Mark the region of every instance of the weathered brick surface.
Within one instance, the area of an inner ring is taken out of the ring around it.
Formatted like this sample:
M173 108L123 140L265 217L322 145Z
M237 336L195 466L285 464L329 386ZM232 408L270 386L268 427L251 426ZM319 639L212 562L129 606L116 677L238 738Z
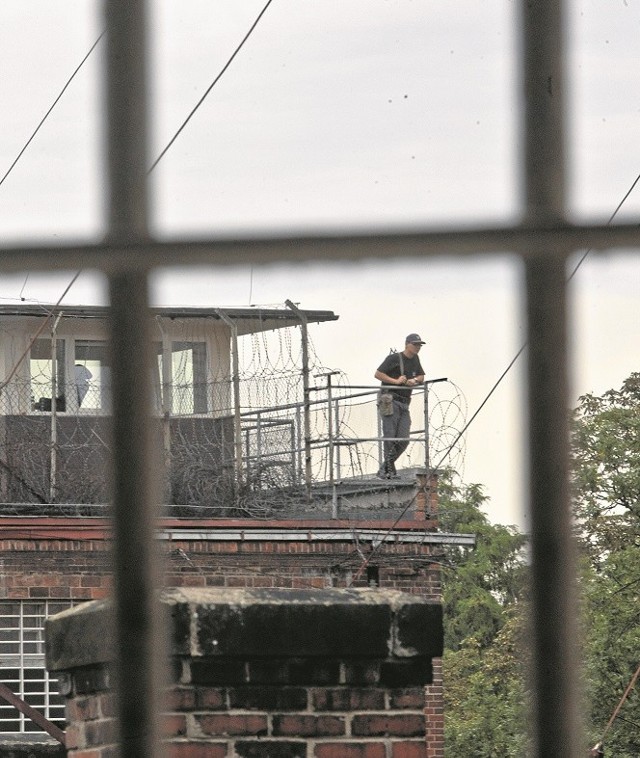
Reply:
M236 744L234 757L243 758L306 758L307 754L307 743L299 741L280 742L264 740L260 742L254 742L238 741Z
M386 758L386 747L384 743L368 743L326 743L316 745L313 754L315 758Z
M226 743L204 742L177 742L165 743L164 748L164 758L227 758L227 747Z
M425 719L423 714L371 714L354 716L352 722L352 734L359 736L420 736L425 734Z
M428 613L423 613L423 599L370 590L337 594L355 605L348 613L342 607L337 616L359 615L360 641L357 649L346 644L333 651L322 641L315 656L312 640L336 633L335 616L330 615L325 629L321 614L287 610L278 622L278 604L318 604L320 599L315 593L255 591L233 597L236 629L241 629L242 608L254 602L271 605L266 616L276 625L298 619L293 655L272 655L275 643L272 636L267 640L267 654L260 656L256 634L246 635L247 652L234 641L231 653L213 653L219 646L197 640L195 657L184 652L185 634L192 640L203 610L220 605L220 594L209 590L181 590L175 595L168 593L163 602L176 602L178 612L170 615L179 631L173 635L173 668L176 679L163 696L162 739L168 744L168 758L304 758L441 758L442 738L441 679L430 690L431 673L442 674L439 658L434 668L422 650L442 648L438 641L421 642L419 654L399 632L398 620L406 603L415 609L404 614L404 623L417 624L416 619L428 619L427 633L442 634ZM62 672L68 681L69 758L109 758L114 749L114 705L107 662L86 666L86 650L78 654L84 665ZM56 651L54 661L69 660L68 652L60 649L55 619L49 624L47 645ZM384 631L373 626L371 637L367 636L365 619L387 617L386 646L382 652L379 643ZM70 613L61 618L59 632L78 641ZM87 624L86 614L93 609L78 610L82 630L101 631L100 623ZM384 614L370 612L370 605L386 604ZM109 608L98 602L94 612L110 615ZM246 618L262 618L261 613L254 609ZM323 596L329 604L336 594L332 591Z
M346 720L344 716L312 715L273 715L272 734L276 736L324 737L341 735L345 735Z
M421 741L393 743L392 748L392 753L391 758L426 758L426 742L422 739Z
M274 711L301 711L307 709L308 701L308 694L306 689L302 687L278 687L266 686L250 686L228 689L229 707L235 709Z
M385 690L373 688L372 689L362 688L343 687L337 688L314 689L311 693L314 711L341 711L346 712L375 710L379 711L385 709Z
M251 735L260 736L268 734L268 722L266 714L254 714L248 715L231 713L229 714L214 714L196 715L196 719L203 734L219 736L241 736Z

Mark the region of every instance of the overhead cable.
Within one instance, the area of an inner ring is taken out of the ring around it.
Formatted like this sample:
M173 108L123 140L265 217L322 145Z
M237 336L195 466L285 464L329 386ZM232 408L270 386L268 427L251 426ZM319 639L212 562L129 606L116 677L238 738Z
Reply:
M149 168L148 173L151 173L159 162L174 143L180 134L215 86L224 74L236 56L244 45L255 29L273 0L268 0L267 2L247 32L226 63L201 97L187 117L169 142Z
M2 185L18 162L46 120L62 97L65 92L73 80L97 46L106 32L103 31L71 75L56 98L43 117L8 169L0 180L0 186Z

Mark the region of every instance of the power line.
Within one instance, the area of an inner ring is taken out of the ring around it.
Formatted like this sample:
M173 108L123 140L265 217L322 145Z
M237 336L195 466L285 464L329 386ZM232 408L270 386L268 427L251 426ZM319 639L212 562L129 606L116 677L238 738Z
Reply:
M600 744L604 743L605 738L608 732L619 713L628 696L634 687L640 675L640 665L639 665L632 677L626 689L611 716L602 734L602 739Z
M466 431L475 419L521 355L528 345L528 339L518 351L484 399L471 418L463 428L446 451L438 463L435 468L439 468L440 466L449 455L457 442ZM639 173L608 220L607 225L611 224L637 184L640 180L640 175ZM571 281L585 260L592 250L590 247L582 256L567 279L567 283Z
M502 382L528 345L527 340L517 352L472 416L455 438L444 453L434 468L438 469L451 453L457 443L473 422ZM388 537L392 530L403 517L415 500L415 496L406 506L389 531L383 536L378 545L361 565L356 573L355 578L359 578L363 571L380 547ZM608 220L607 225L611 224L637 184L640 180L640 173L638 175ZM591 248L585 252L566 281L570 281L591 251Z
M90 49L68 79L60 92L41 120L8 169L0 180L0 186L3 184L41 128L46 120L62 97L73 80L104 36L105 32L103 31L94 43Z
M73 277L54 306L48 311L46 317L30 341L25 350L13 366L6 379L0 382L0 392L5 388L10 381L21 364L29 353L33 345L53 316L56 310L73 285L82 273L79 269Z
M148 174L152 172L156 166L170 148L217 83L225 73L236 56L244 45L255 29L273 0L268 0L249 29L224 66L207 89L169 142L149 168Z
M245 35L228 60L173 137L153 163L147 172L149 175L171 147L213 88L219 81L255 29L273 0L269 0L263 8ZM60 92L10 166L0 181L0 187L12 171L26 150L73 80L104 36L107 31L103 31L71 75ZM65 296L71 286L79 276L79 271L69 286L62 295L61 299ZM21 298L26 284L26 279L20 294ZM12 370L12 376L17 366ZM24 355L17 364L23 360Z

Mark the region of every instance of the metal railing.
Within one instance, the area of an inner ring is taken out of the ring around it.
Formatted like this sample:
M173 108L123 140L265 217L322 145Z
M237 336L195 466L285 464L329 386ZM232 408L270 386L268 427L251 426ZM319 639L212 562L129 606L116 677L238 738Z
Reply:
M535 756L581 757L582 749L578 713L575 592L576 571L569 506L568 357L566 330L566 258L575 249L639 248L640 232L637 225L570 224L565 213L563 113L566 109L564 3L557 0L520 0L518 26L521 37L519 59L522 99L521 116L523 195L523 222L492 228L471 228L464 222L447 229L373 230L368 233L264 236L249 234L228 238L153 240L147 229L147 26L144 0L110 0L106 1L106 143L109 231L104 243L79 245L63 239L56 244L4 246L1 263L5 272L72 269L83 266L105 272L109 278L113 364L113 460L116 638L121 757L126 758L156 757L160 740L155 717L164 656L161 614L155 601L159 578L154 533L158 496L146 402L152 396L146 377L152 362L144 323L149 309L147 278L151 267L205 264L216 266L367 260L496 254L521 255L524 266L523 296L526 302L528 355L528 470L532 541L533 612L532 627L534 713L531 719Z

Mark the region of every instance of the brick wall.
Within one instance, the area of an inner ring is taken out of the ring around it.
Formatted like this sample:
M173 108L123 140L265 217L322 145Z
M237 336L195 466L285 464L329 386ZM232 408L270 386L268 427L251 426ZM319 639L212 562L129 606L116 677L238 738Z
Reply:
M432 681L432 660L442 653L442 606L413 596L386 590L214 590L183 589L165 592L163 602L170 607L173 680L165 695L162 727L168 758L423 758L439 755L430 751L431 713L425 711L424 686ZM60 614L48 622L46 642L48 666L60 679L68 699L67 745L70 758L116 758L116 704L110 688L108 662L114 656L107 630L112 618L108 604L99 603Z
M34 535L30 538L0 539L0 600L91 600L106 597L111 587L110 544L103 539L75 539L39 538Z
M314 588L360 586L376 586L399 590L436 600L441 598L439 561L443 547L425 542L404 543L397 535L381 546L359 540L357 530L353 529L342 540L325 541L315 537L274 541L267 537L251 541L204 539L198 536L167 539L162 542L165 570L164 585L170 587L251 587ZM20 538L2 538L3 525L0 520L0 599L58 599L91 600L107 597L111 587L111 546L106 535L81 538L58 536L45 525L22 529ZM365 571L358 573L365 559L369 561ZM50 537L40 536L49 531Z

